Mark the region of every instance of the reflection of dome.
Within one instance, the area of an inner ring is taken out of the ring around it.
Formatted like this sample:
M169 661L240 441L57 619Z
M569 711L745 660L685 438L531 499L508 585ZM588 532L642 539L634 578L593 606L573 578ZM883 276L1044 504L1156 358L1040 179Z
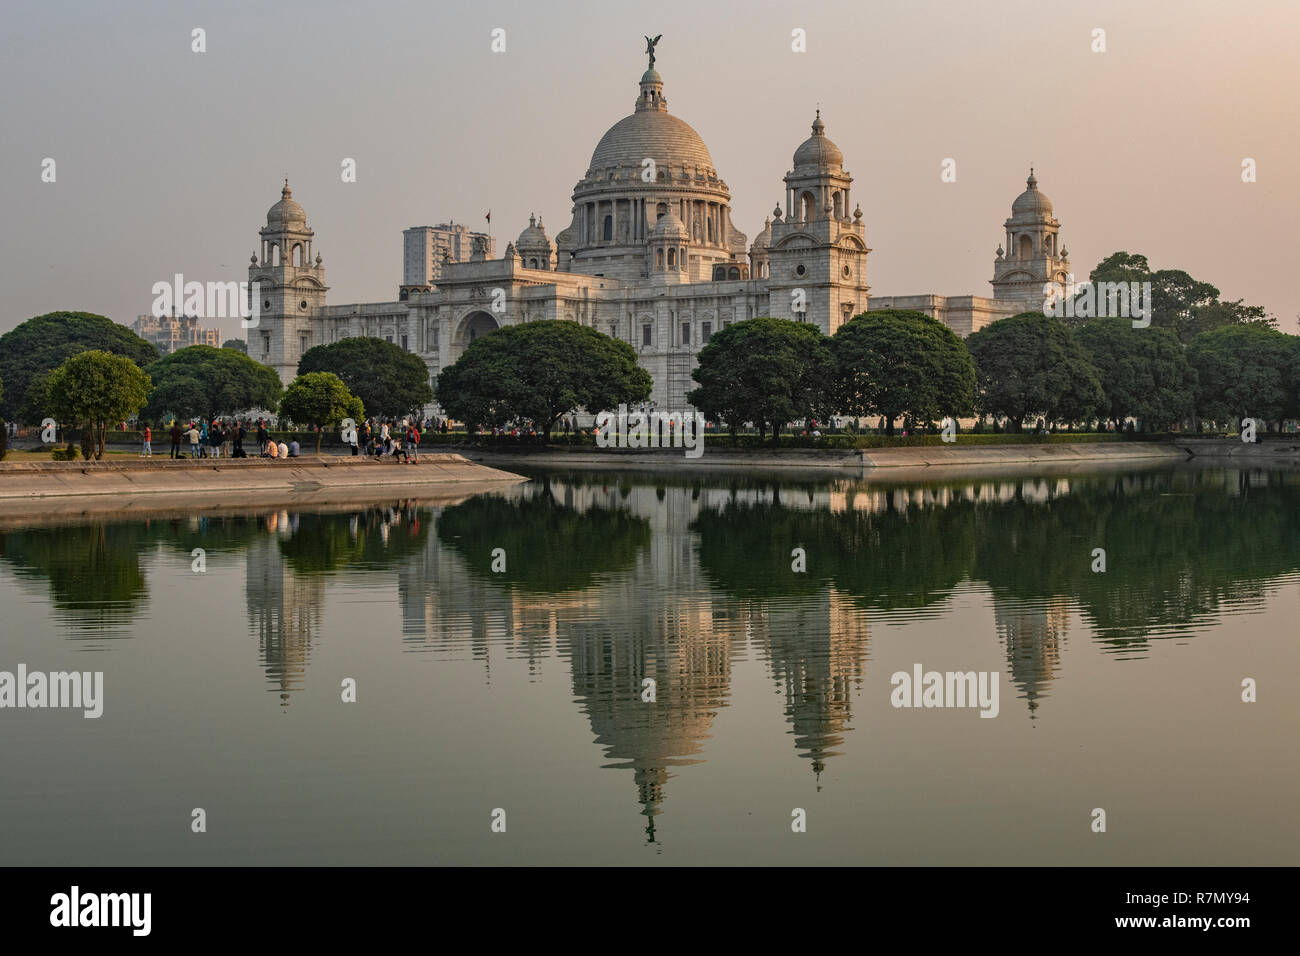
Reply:
M1031 168L1026 191L1019 195L1013 203L1012 209L1013 217L1023 215L1038 215L1052 217L1053 207L1050 199L1037 189L1037 181Z
M306 224L305 212L302 206L292 199L292 194L286 179L282 192L282 198L268 210L267 223L269 227L287 228L298 226L305 228Z
M794 167L812 167L841 169L843 165L843 155L840 149L824 135L825 127L818 110L812 129L813 135L797 148L794 155Z
M696 166L713 169L712 158L701 137L689 124L665 111L653 110L638 110L612 126L600 140L592 156L590 167L594 169L630 165L640 168L645 158L653 159L657 167L677 169L684 163L692 172Z

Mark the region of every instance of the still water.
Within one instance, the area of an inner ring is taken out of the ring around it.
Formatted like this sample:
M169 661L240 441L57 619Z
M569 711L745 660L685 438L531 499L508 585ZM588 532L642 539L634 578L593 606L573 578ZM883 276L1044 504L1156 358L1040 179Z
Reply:
M506 491L433 508L412 500L199 518L181 513L77 523L0 522L0 669L103 671L104 713L96 720L71 710L0 709L0 864L598 863L617 864L1300 864L1296 738L1300 722L1300 473L1178 467L1107 474L970 478L928 483L542 472ZM894 708L891 674L924 670L996 672L1001 704L993 720L970 708ZM1242 702L1245 679L1257 681L1257 702ZM194 809L204 810L207 832L192 832ZM1106 811L1106 832L1093 832L1094 809ZM807 832L791 832L797 809Z

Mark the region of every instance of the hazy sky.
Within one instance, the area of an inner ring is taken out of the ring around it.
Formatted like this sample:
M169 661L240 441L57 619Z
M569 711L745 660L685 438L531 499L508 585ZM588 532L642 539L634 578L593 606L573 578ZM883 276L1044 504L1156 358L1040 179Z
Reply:
M480 228L489 207L499 250L539 213L553 238L571 218L571 191L605 130L632 110L645 60L643 34L664 34L657 53L669 109L700 132L732 194L733 222L752 239L783 192L782 178L820 103L828 134L842 149L868 229L868 278L874 294L992 294L988 283L1003 224L1033 162L1042 190L1052 199L1078 277L1117 248L1146 254L1154 267L1178 267L1276 315L1283 329L1296 332L1300 303L1290 286L1297 250L1300 6L1298 2L925 0L652 4L621 2L241 2L5 2L0 47L1 332L43 311L80 308L129 322L152 305L151 285L178 272L198 281L241 279L286 174L323 253L330 303L395 300L401 276L402 228L453 219ZM948 156L957 161L957 182L941 183L939 164ZM206 29L207 53L190 52L193 28ZM340 181L343 158L357 160L357 183ZM807 30L807 53L791 52L793 29ZM506 53L489 49L495 27L506 29ZM1256 160L1258 182L1242 183L1241 163ZM45 157L56 160L57 182L40 181ZM1106 29L1106 53L1090 50L1096 27Z

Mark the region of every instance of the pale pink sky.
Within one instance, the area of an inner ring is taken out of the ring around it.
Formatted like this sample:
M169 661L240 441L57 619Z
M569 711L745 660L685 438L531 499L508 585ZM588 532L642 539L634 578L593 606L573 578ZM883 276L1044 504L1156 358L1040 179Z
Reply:
M178 272L198 281L243 279L265 215L287 173L325 259L330 302L393 300L401 275L401 229L453 219L479 227L489 207L500 249L538 212L553 236L569 222L571 193L603 131L631 111L645 63L642 34L664 34L657 55L670 110L700 132L732 194L734 223L752 239L782 192L781 180L820 103L829 136L842 148L869 234L868 278L875 294L988 294L995 248L1031 161L1054 207L1078 277L1116 248L1147 254L1154 267L1177 267L1270 311L1293 333L1300 306L1290 284L1297 249L1300 3L1276 2L935 2L931 0L642 4L601 2L495 3L365 2L195 3L155 0L107 4L9 1L0 38L0 168L2 332L33 315L59 309L88 309L127 323L151 307L151 285ZM192 28L207 30L207 53L189 52ZM358 182L341 182L342 158L357 159ZM944 157L957 160L957 183L939 181ZM1257 160L1258 182L1240 181L1244 157ZM57 182L40 182L43 158L57 160ZM807 30L807 53L790 52L794 28ZM494 27L506 29L507 52L489 50ZM1096 27L1106 29L1107 53L1090 51Z

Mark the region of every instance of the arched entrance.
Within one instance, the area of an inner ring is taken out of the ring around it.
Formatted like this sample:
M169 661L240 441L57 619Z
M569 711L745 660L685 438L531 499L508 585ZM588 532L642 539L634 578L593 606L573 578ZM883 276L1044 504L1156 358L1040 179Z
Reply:
M494 331L500 326L490 313L483 311L476 311L469 314L461 321L456 339L459 346L464 347L468 345L477 338Z

